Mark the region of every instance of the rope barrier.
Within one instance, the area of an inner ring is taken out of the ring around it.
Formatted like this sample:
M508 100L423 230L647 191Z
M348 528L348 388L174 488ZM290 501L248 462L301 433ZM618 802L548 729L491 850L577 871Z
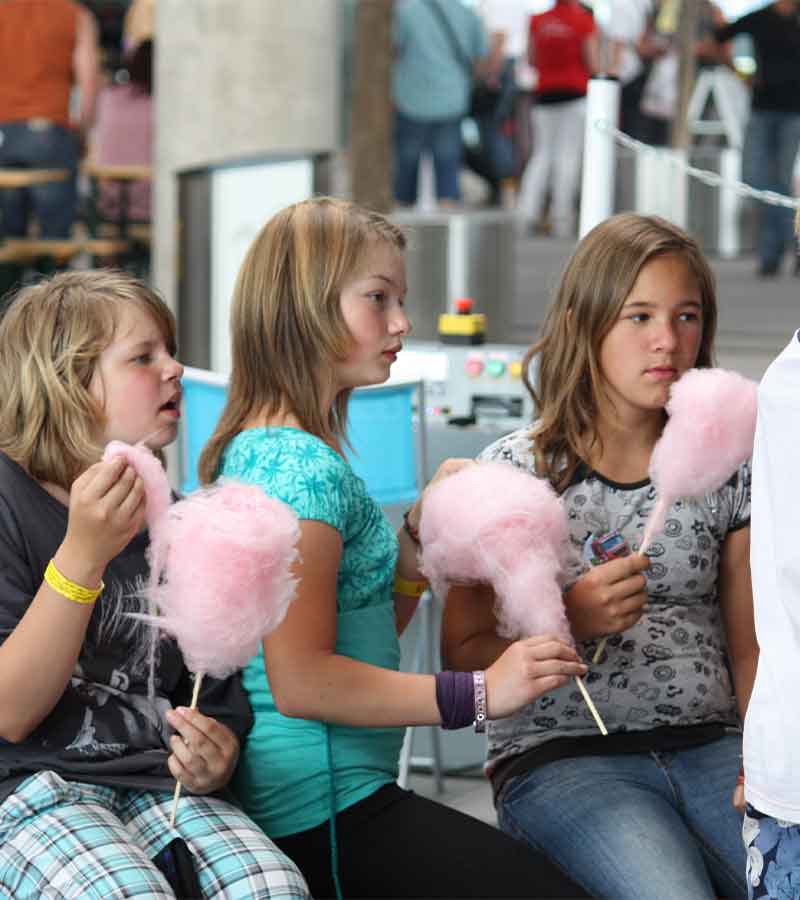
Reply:
M643 152L659 156L675 168L679 169L707 185L732 191L738 195L751 198L771 205L794 209L800 208L800 199L791 198L773 191L756 189L741 182L728 180L716 173L692 166L680 159L678 155L669 148L656 147L632 138L603 119L595 119L593 124L597 130L612 137L619 144L638 153Z

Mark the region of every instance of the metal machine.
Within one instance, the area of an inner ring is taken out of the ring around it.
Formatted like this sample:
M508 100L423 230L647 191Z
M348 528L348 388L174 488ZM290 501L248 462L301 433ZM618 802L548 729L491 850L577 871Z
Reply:
M425 383L425 423L429 478L443 459L450 457L474 457L491 441L533 420L533 403L522 381L523 358L528 348L523 345L491 343L472 346L456 346L433 341L413 341L407 341L392 370L392 379L421 380Z

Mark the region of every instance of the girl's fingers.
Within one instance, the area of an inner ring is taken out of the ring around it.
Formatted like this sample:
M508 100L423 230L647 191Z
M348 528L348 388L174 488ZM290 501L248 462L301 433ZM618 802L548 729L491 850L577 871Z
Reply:
M116 481L110 485L104 496L101 498L108 508L114 508L119 506L135 487L136 483L141 480L135 470L130 466L126 466Z
M626 597L618 602L615 607L614 614L615 618L621 618L640 613L646 605L648 600L647 595L641 593Z
M646 580L644 576L640 575L635 575L619 581L614 584L612 590L617 597L626 597L633 594L642 593L646 587Z
M573 662L556 659L539 662L536 667L533 676L536 679L553 675L563 675L568 677L585 674L588 668L586 664L582 662Z
M536 659L542 660L557 657L572 660L579 660L580 658L573 646L552 635L545 635L524 639L524 643Z
M118 508L120 513L127 518L132 518L136 516L145 503L145 493L144 484L141 477L137 476L127 495L122 498Z
M94 502L100 499L117 483L127 466L126 461L120 457L110 460L97 463L92 466L78 478L73 486L72 492L85 497L87 501Z
M193 789L197 789L207 779L211 767L205 757L202 749L195 747L181 735L176 734L169 738L173 756L180 766L183 773L181 780Z

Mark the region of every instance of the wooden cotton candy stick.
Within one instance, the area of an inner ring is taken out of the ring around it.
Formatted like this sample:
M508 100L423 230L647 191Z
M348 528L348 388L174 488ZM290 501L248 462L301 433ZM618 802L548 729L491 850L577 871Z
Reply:
M590 696L586 687L581 679L575 676L575 680L582 695L602 735L607 736L608 732L605 725Z
M176 819L177 808L182 786L180 781L176 779L176 784L173 798L173 802L170 819L170 827L174 827ZM199 692L204 676L204 672L198 672L195 678L193 693L192 695L190 709L196 709L197 707Z

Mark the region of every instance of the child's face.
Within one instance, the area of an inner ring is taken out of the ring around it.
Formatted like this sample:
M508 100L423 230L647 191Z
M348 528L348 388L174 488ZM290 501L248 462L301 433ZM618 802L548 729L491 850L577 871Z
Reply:
M617 320L601 344L599 358L601 373L619 416L661 410L667 402L671 385L686 371L694 366L699 352L703 332L701 294L696 280L686 262L679 255L669 254L652 259L642 268Z
M342 315L351 335L352 343L347 357L334 365L334 376L338 390L381 383L389 377L391 366L402 346L402 339L410 333L411 325L402 306L407 291L404 260L400 252L386 241L375 241L366 251L357 272L344 286L340 298Z
M104 443L117 439L132 444L145 439L150 449L159 449L176 438L180 414L182 365L173 358L157 323L147 310L133 303L123 305L113 340L100 356L90 386L90 393L102 406L106 420L100 439Z

